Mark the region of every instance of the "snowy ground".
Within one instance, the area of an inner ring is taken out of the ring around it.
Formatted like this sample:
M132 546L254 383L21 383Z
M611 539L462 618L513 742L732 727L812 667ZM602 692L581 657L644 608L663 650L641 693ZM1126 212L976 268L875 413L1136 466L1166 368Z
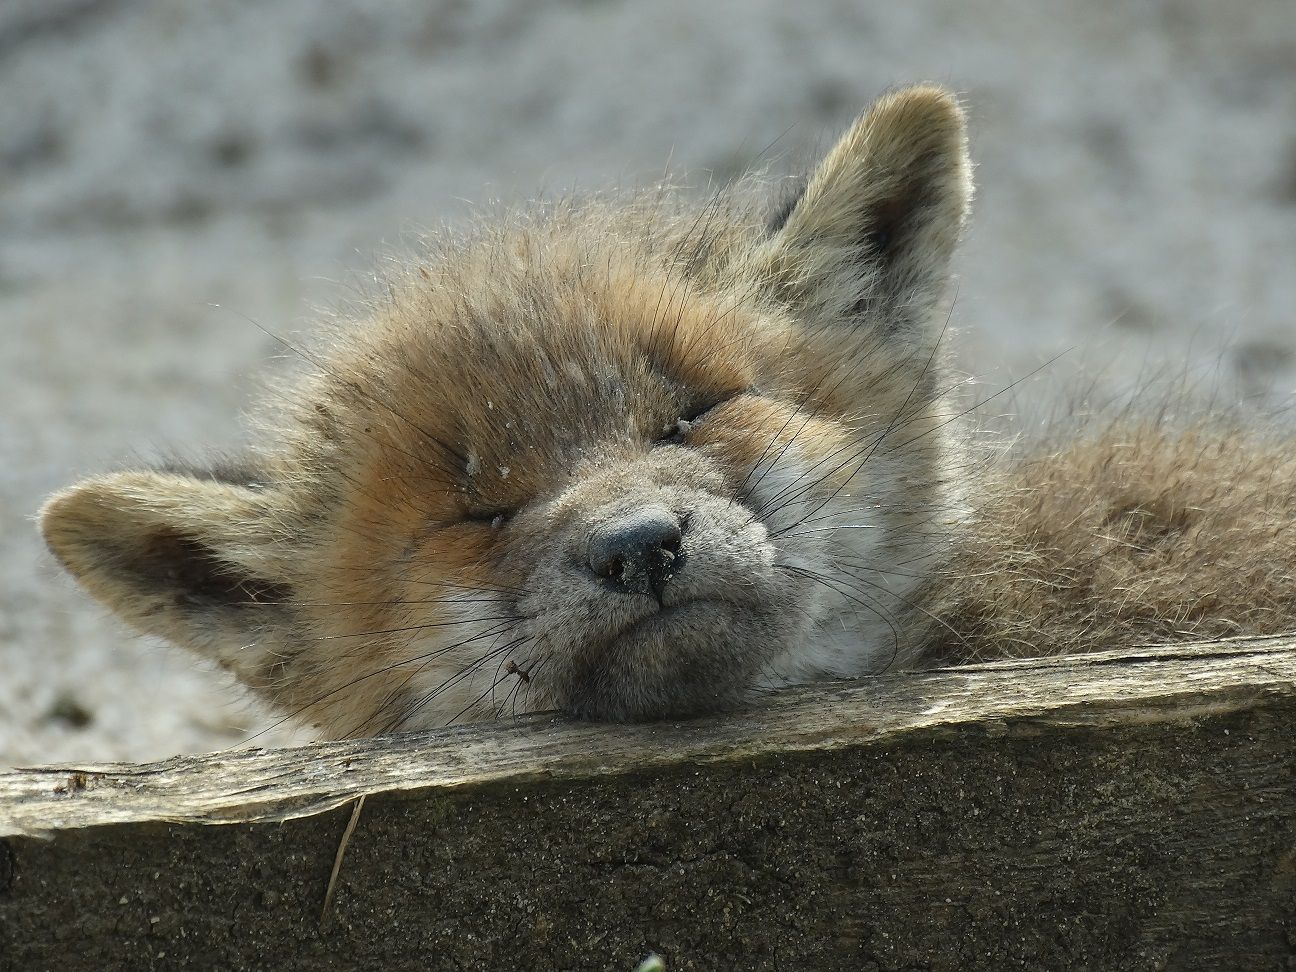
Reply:
M1253 393L1296 391L1296 10L1289 0L1171 0L1133 4L905 2L622 0L371 0L171 3L166 0L6 0L0 7L0 686L0 763L150 758L235 745L270 721L239 706L235 690L179 652L129 636L59 577L29 522L43 495L78 476L179 446L237 443L237 416L276 350L252 319L280 331L309 325L309 306L343 297L377 250L410 229L457 217L469 201L654 178L669 163L701 180L740 172L768 145L777 166L803 160L885 86L930 78L959 88L971 107L980 192L955 315L965 367L995 386L1070 347L1064 367L1099 366L1107 384L1126 387L1149 369L1198 365ZM265 745L291 738L280 728L258 738Z

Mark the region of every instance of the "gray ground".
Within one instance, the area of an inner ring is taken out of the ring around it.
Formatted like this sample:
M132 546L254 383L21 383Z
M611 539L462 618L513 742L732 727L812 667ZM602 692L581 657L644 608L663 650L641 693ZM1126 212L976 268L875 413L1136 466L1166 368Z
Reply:
M1282 396L1296 387L1296 11L1288 0L1171 0L1124 5L924 0L902 4L589 0L541 5L524 0L380 0L170 3L165 0L6 0L0 7L0 739L0 763L147 758L234 745L272 721L239 705L237 691L178 652L129 636L73 590L42 552L29 519L44 495L74 477L174 448L237 443L237 416L277 349L253 319L279 332L309 326L310 305L344 298L377 251L412 229L463 215L469 201L640 180L671 166L700 182L741 171L769 145L776 167L806 158L878 91L901 80L941 80L965 92L972 114L980 190L955 315L965 367L994 388L1070 347L1064 362L1032 380L1046 392L1062 368L1095 367L1114 389L1136 384L1147 371L1189 364L1249 393ZM258 737L263 745L291 738L279 728Z

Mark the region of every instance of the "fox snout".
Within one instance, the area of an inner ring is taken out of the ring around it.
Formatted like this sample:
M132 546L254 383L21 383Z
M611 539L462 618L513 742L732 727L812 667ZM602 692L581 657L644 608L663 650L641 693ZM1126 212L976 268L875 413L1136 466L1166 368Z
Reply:
M551 506L539 508L518 521L516 540L566 534L565 556L546 543L529 543L531 570L517 585L528 592L518 604L528 623L528 655L543 661L532 695L579 717L622 721L659 718L720 709L739 703L759 667L791 639L801 616L787 610L803 580L776 567L777 552L764 525L732 499L733 487L699 451L667 447L581 469L570 486ZM536 558L534 552L547 546L554 554Z
M612 591L650 595L660 603L666 586L684 567L686 555L683 545L688 520L661 506L650 506L634 510L615 520L600 526L592 532L587 545L588 568L595 576L603 579Z

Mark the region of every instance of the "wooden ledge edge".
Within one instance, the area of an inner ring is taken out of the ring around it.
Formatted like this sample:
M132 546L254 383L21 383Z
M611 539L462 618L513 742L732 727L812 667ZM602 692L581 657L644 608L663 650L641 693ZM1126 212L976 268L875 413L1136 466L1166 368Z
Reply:
M788 754L888 745L921 733L1036 731L1071 726L1103 727L1192 719L1265 705L1296 696L1296 637L1248 638L1072 656L1005 661L815 685L772 693L762 707L721 717L646 725L600 725L575 723L544 715L509 722L275 750L248 749L141 764L62 765L0 772L0 836L53 836L64 830L138 823L221 824L275 822L326 812L366 795L444 789L504 782L522 785L539 780L592 778L654 771L680 765L757 760Z

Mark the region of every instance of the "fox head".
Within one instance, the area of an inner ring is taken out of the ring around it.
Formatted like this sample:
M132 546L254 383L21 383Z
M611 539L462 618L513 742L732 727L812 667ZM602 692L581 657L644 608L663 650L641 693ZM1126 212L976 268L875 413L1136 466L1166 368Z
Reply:
M763 688L820 677L874 672L913 660L909 602L959 515L940 349L951 257L972 195L962 111L945 90L917 86L884 96L854 124L790 198L776 204L745 184L693 204L663 190L620 200L561 203L437 239L368 312L304 354L309 366L265 408L266 428L246 462L210 468L155 468L90 478L50 498L39 521L50 549L86 590L130 624L218 662L254 691L334 737L418 728L506 713L555 709L590 719L643 720L732 708Z

